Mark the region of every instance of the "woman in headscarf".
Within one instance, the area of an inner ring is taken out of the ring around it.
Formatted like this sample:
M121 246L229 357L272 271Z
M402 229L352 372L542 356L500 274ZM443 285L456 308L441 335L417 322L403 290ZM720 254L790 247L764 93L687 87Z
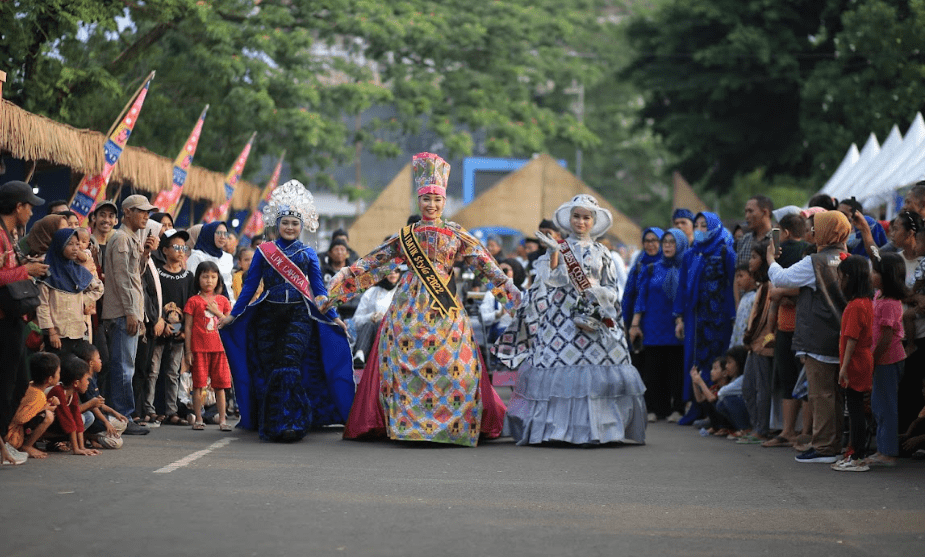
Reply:
M262 243L255 252L239 297L230 314L221 323L221 334L232 372L241 419L237 427L257 431L261 439L278 442L295 442L305 437L311 429L346 422L355 395L350 352L344 325L334 310L321 313L315 303L327 295L316 252L299 240L304 226L314 233L318 223L312 196L299 181L291 180L275 190L263 211L265 223L273 223L278 232L277 240ZM257 301L249 305L262 281L264 289Z
M804 363L808 384L808 397L811 404L813 430L811 441L795 459L799 462L835 463L841 450L843 407L841 391L838 387L840 324L842 313L847 304L839 286L837 267L841 260L847 256L847 242L852 228L846 216L838 211L822 211L813 216L813 235L818 251L785 269L775 259L776 245L769 245L766 256L769 267L768 273L771 283L777 288L799 288L792 348L796 352L804 355Z
M491 384L473 339L470 319L454 294L453 268L457 255L489 282L493 292L504 297L509 311L520 301L520 292L476 239L456 224L443 219L450 165L433 153L419 153L411 159L422 219L402 229L400 233L337 274L330 284L331 303L342 303L372 286L398 266L407 264L410 269L400 281L389 310L383 320L376 349L377 358L370 356L357 391L357 398L344 434L345 438L386 435L393 440L444 443L475 447L481 434L496 437L501 433L504 406Z
M736 260L736 255L731 234L723 226L718 216L710 211L696 214L694 230L694 242L684 255L679 274L679 286L674 305L675 330L677 338L684 340L684 400L692 400L690 370L695 366L709 386L712 361L726 352L731 335L736 311L733 288ZM691 404L690 410L678 421L679 425L689 425L700 416L699 405Z
M34 257L40 257L46 254L52 241L54 235L57 231L66 227L67 223L66 218L61 215L53 214L43 217L35 222L29 232L20 241L19 245L20 249L24 255Z
M49 266L47 274L40 281L39 299L41 303L36 311L38 323L44 333L46 349L56 353L69 353L76 343L90 336L89 322L86 318L86 309L95 306L96 301L103 295L103 283L76 261L80 248L75 228L64 228L54 232L45 256L45 263Z
M174 222L172 217L169 213L163 212L156 212L149 215L149 220L157 222L161 224L159 237L163 238L166 232L174 229ZM153 259L157 268L161 267L166 263L166 259L163 253L160 249L155 249L150 254L151 259Z
M638 369L644 369L644 357L640 331L631 329L630 326L639 292L640 284L640 279L645 269L649 268L662 257L660 242L665 232L659 227L651 227L644 230L641 238L643 249L638 254L633 262L626 281L625 290L620 300L624 324L628 334L628 340L631 350L631 359L634 366Z
M228 229L224 222L216 221L203 225L190 255L187 260L187 269L191 272L195 273L199 263L205 260L213 261L218 265L223 283L225 287L224 292L233 304L234 296L232 286L232 276L234 264L234 257L223 250L228 236Z
M684 357L683 342L675 336L675 325L672 313L680 282L680 266L688 244L685 232L676 228L671 228L662 236L661 243L662 258L646 267L639 277L639 289L629 335L641 335L644 352L643 377L646 387L646 402L649 422L667 418L672 422L678 421L684 412L683 388L684 380Z
M537 262L536 279L514 321L503 334L496 349L497 356L510 367L518 369L518 376L505 421L505 429L519 445L561 442L577 445L596 445L617 442L645 443L646 414L643 382L630 360L627 342L620 316L614 264L608 249L596 241L612 224L612 215L591 196L581 194L559 207L554 216L558 229L569 231L569 238L560 242L538 233L549 249Z
M622 296L621 303L625 325L630 326L639 290L639 277L646 268L660 259L662 255L660 243L665 231L657 227L651 227L644 230L641 238L643 249L633 262L627 278L625 291ZM630 335L631 344L635 337Z

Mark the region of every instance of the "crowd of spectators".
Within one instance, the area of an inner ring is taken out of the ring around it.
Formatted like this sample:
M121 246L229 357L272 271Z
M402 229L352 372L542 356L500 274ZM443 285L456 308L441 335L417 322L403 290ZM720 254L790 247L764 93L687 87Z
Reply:
M860 202L817 195L804 208L789 206L776 209L772 200L759 194L749 199L744 208L745 222L734 226L735 237L714 214L675 210L667 232L656 226L643 230L642 250L629 265L629 276L622 300L625 323L634 347L633 361L644 377L650 423L662 420L695 426L702 436L719 435L741 444L758 444L767 448L794 447L797 462L828 463L837 471L865 471L877 466L895 466L897 457L909 456L925 448L925 181L911 188L893 221L878 220L864 213Z

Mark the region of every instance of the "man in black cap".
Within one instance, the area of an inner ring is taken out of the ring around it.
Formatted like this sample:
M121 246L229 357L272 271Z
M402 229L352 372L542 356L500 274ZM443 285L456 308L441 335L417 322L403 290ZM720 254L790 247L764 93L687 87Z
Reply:
M0 288L16 282L43 276L49 267L42 263L27 261L16 251L16 246L32 216L33 207L43 205L45 201L34 194L31 186L22 181L11 181L0 186L0 267ZM28 379L23 338L25 325L21 315L5 315L0 309L0 395L0 435L5 435L18 404L28 385ZM20 455L6 447L6 452L16 456Z
M335 239L341 238L343 239L347 248L348 253L347 262L348 265L356 261L359 257L357 253L349 245L349 236L347 232L343 229L339 228L332 233L331 242L332 240L332 246Z

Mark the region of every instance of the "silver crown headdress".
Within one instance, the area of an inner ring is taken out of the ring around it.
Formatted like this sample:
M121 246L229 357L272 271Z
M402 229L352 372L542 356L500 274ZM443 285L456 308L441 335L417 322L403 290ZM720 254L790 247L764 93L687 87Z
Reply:
M298 218L310 232L315 232L319 226L318 214L315 208L312 194L308 191L302 183L296 180L290 180L273 191L269 200L263 210L264 223L276 225L280 218L290 216Z

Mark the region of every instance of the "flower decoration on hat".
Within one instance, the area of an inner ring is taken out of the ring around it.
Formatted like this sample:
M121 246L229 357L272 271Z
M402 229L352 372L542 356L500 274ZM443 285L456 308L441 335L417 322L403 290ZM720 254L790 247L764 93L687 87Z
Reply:
M308 191L302 183L296 180L290 180L273 191L270 199L263 209L264 222L279 224L279 220L285 217L294 217L300 220L310 232L315 232L319 226L318 215L316 211L312 194Z
M450 167L449 163L439 156L432 153L425 152L416 154L412 158L413 181L417 187L417 195L434 194L440 195L445 197Z

